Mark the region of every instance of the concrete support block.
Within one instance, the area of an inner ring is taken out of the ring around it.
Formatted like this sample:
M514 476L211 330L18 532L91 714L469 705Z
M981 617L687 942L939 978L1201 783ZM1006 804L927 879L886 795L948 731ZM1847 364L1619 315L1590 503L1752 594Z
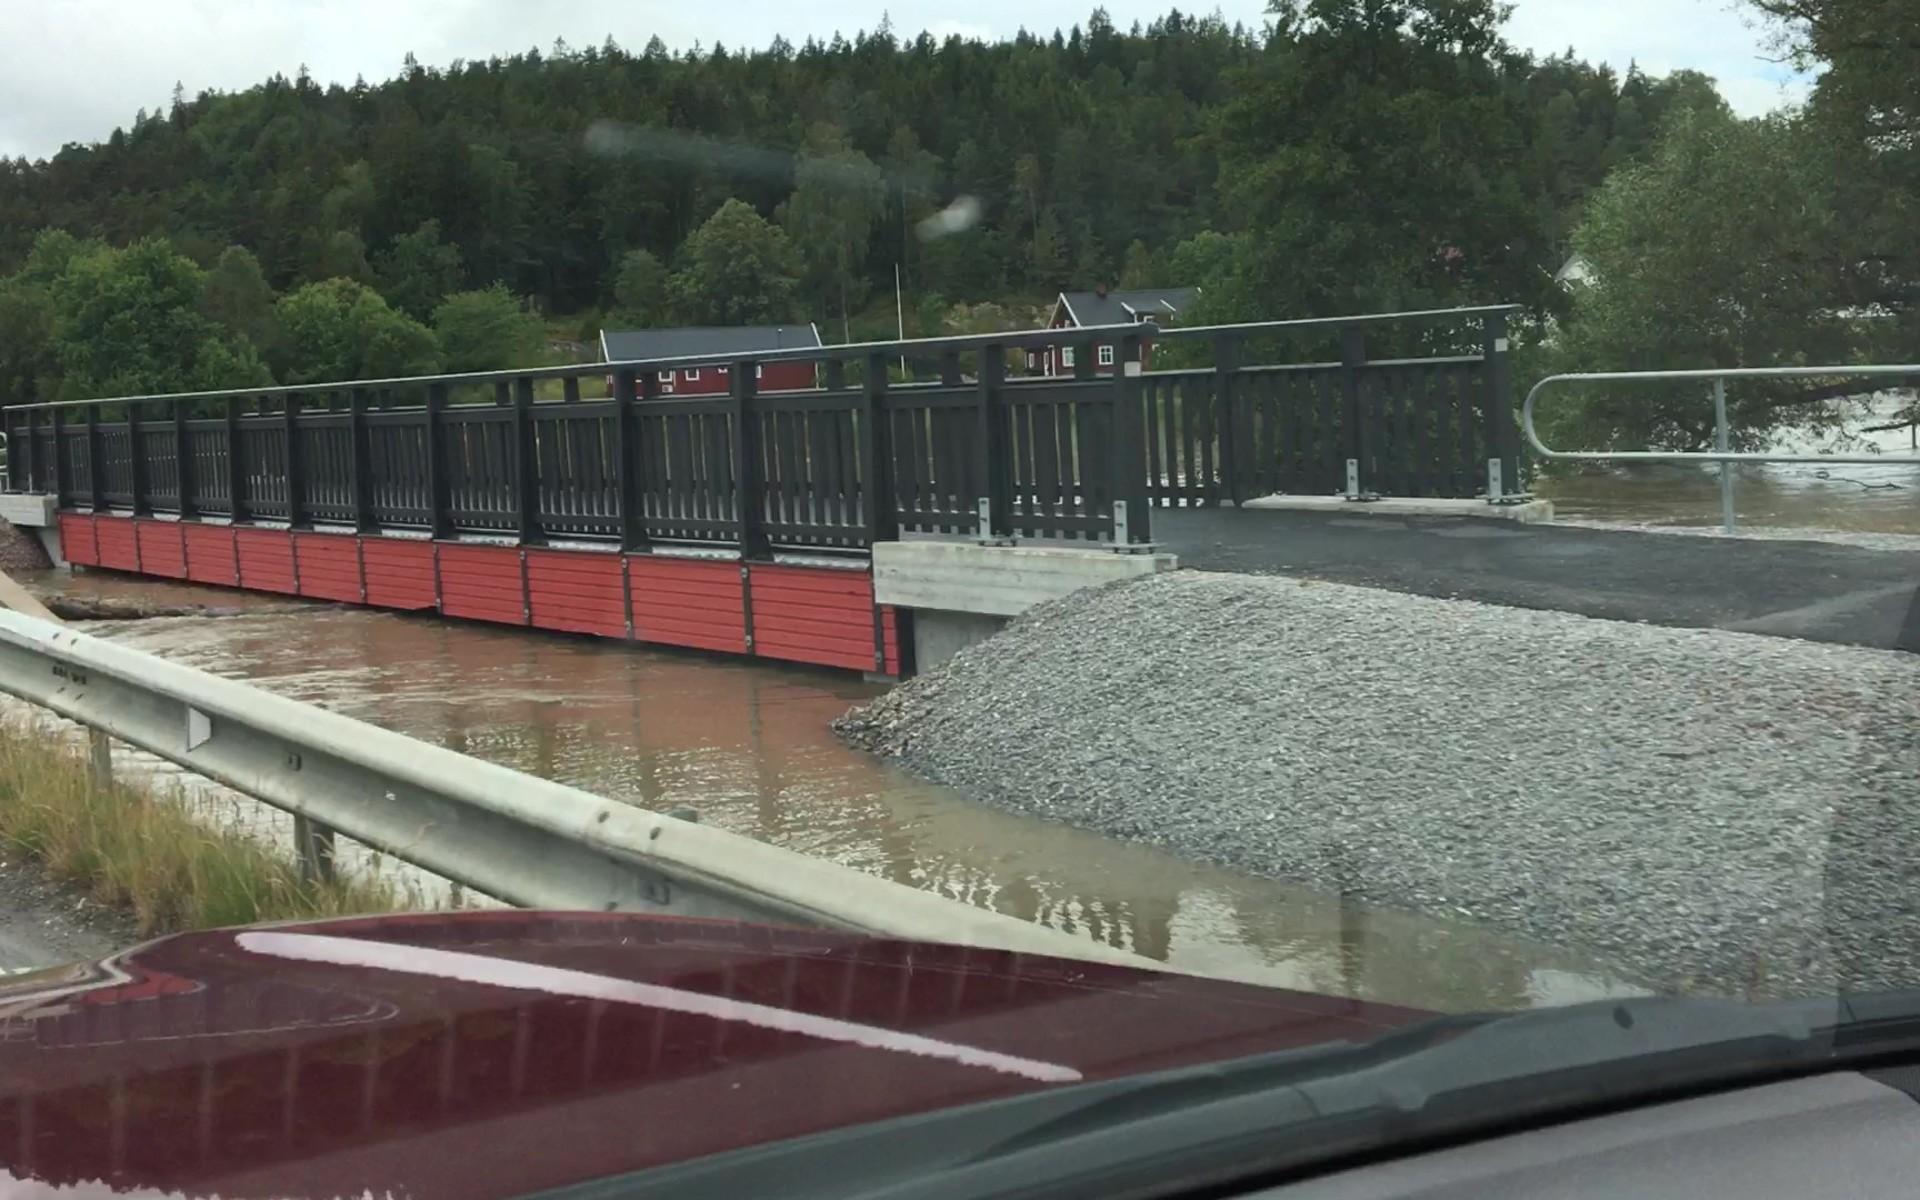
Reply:
M55 499L50 494L0 494L0 518L16 526L37 527L47 527L55 524Z
M1122 554L1109 549L982 545L937 541L880 542L873 547L873 572L876 603L915 609L1007 617L1083 588L1175 569L1178 561L1170 554Z
M991 615L923 609L916 610L913 625L914 662L917 670L925 671L942 665L961 650L990 638L1001 629L1009 618Z
M57 567L65 567L69 565L62 552L59 528L56 524L32 528L32 533L38 540L45 551L52 566Z

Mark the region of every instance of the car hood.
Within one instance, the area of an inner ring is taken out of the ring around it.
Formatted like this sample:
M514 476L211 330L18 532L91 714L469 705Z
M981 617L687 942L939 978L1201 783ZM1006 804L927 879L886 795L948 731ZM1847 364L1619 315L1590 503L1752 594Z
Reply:
M1330 1041L1364 1039L1426 1015L1413 1010L1067 959L748 924L627 915L499 911L349 919L169 936L99 962L0 981L0 1185L11 1195L43 1185L69 1195L369 1196L508 1196L874 1120L1089 1081Z

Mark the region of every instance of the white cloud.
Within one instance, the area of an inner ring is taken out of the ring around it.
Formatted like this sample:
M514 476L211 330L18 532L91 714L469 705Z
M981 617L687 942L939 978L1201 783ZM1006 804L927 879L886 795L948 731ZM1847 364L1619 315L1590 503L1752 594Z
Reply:
M207 88L240 90L275 72L292 76L303 63L321 83L393 76L408 51L430 65L547 47L561 35L576 46L598 43L608 36L633 49L657 35L671 46L762 46L778 32L795 41L874 26L888 13L896 33L989 38L1083 23L1098 0L975 0L963 7L938 0L877 0L868 8L821 0L715 0L697 7L654 0L107 0L0 0L0 154L46 156L68 141L93 141L130 122L137 108L164 107L177 80L192 94ZM1787 73L1763 60L1764 35L1722 0L1519 0L1508 33L1510 40L1544 55L1571 45L1580 56L1657 71L1683 65L1713 74L1740 111L1760 111L1780 98L1777 84ZM1187 5L1257 29L1264 20L1264 0L1203 0ZM1116 26L1154 20L1170 7L1169 0L1105 0Z

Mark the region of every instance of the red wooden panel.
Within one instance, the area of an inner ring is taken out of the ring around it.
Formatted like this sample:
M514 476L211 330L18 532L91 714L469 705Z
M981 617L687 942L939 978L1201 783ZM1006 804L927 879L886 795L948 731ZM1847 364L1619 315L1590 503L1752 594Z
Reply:
M741 571L736 562L684 559L662 556L636 555L628 557L634 635L638 640L738 653L746 653Z
M61 551L62 557L70 563L82 565L98 565L98 550L95 532L95 521L91 514L63 513L58 515Z
M880 610L882 625L884 648L884 670L886 674L898 676L902 670L899 640L899 626L897 610L892 606L882 606Z
M358 603L363 597L358 545L355 537L341 534L300 533L293 535L298 568L297 575L300 594L309 597Z
M370 536L362 538L361 552L367 604L383 607L408 610L432 609L438 603L434 572L435 545L430 541Z
M280 592L292 594L297 592L291 534L287 530L238 528L234 534L240 584L247 589Z
M139 567L137 541L134 521L129 518L97 515L94 522L99 566L128 571L137 571Z
M527 556L528 586L532 624L541 628L625 638L627 622L621 557L616 554L588 551L529 550Z
M144 574L175 578L185 578L188 572L182 530L176 522L137 519L134 523L139 552L140 569Z
M238 586L239 580L234 531L231 527L182 522L186 553L187 578L196 582L225 586Z
M521 552L515 547L462 545L442 543L438 545L441 596L440 609L445 615L503 623L525 624L527 620L522 580Z
M757 564L751 568L751 601L756 656L868 671L882 668L875 660L872 586L869 574L838 569Z

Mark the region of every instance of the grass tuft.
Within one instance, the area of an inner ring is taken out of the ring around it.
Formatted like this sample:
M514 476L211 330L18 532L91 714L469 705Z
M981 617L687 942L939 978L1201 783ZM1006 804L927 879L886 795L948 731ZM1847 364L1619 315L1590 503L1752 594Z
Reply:
M180 796L166 797L125 781L97 788L83 757L43 727L13 720L0 724L0 840L39 860L52 876L80 888L96 901L131 911L142 935L271 921L397 910L416 906L391 881L379 879L304 881L291 857L282 858L243 833L210 829L195 820Z

